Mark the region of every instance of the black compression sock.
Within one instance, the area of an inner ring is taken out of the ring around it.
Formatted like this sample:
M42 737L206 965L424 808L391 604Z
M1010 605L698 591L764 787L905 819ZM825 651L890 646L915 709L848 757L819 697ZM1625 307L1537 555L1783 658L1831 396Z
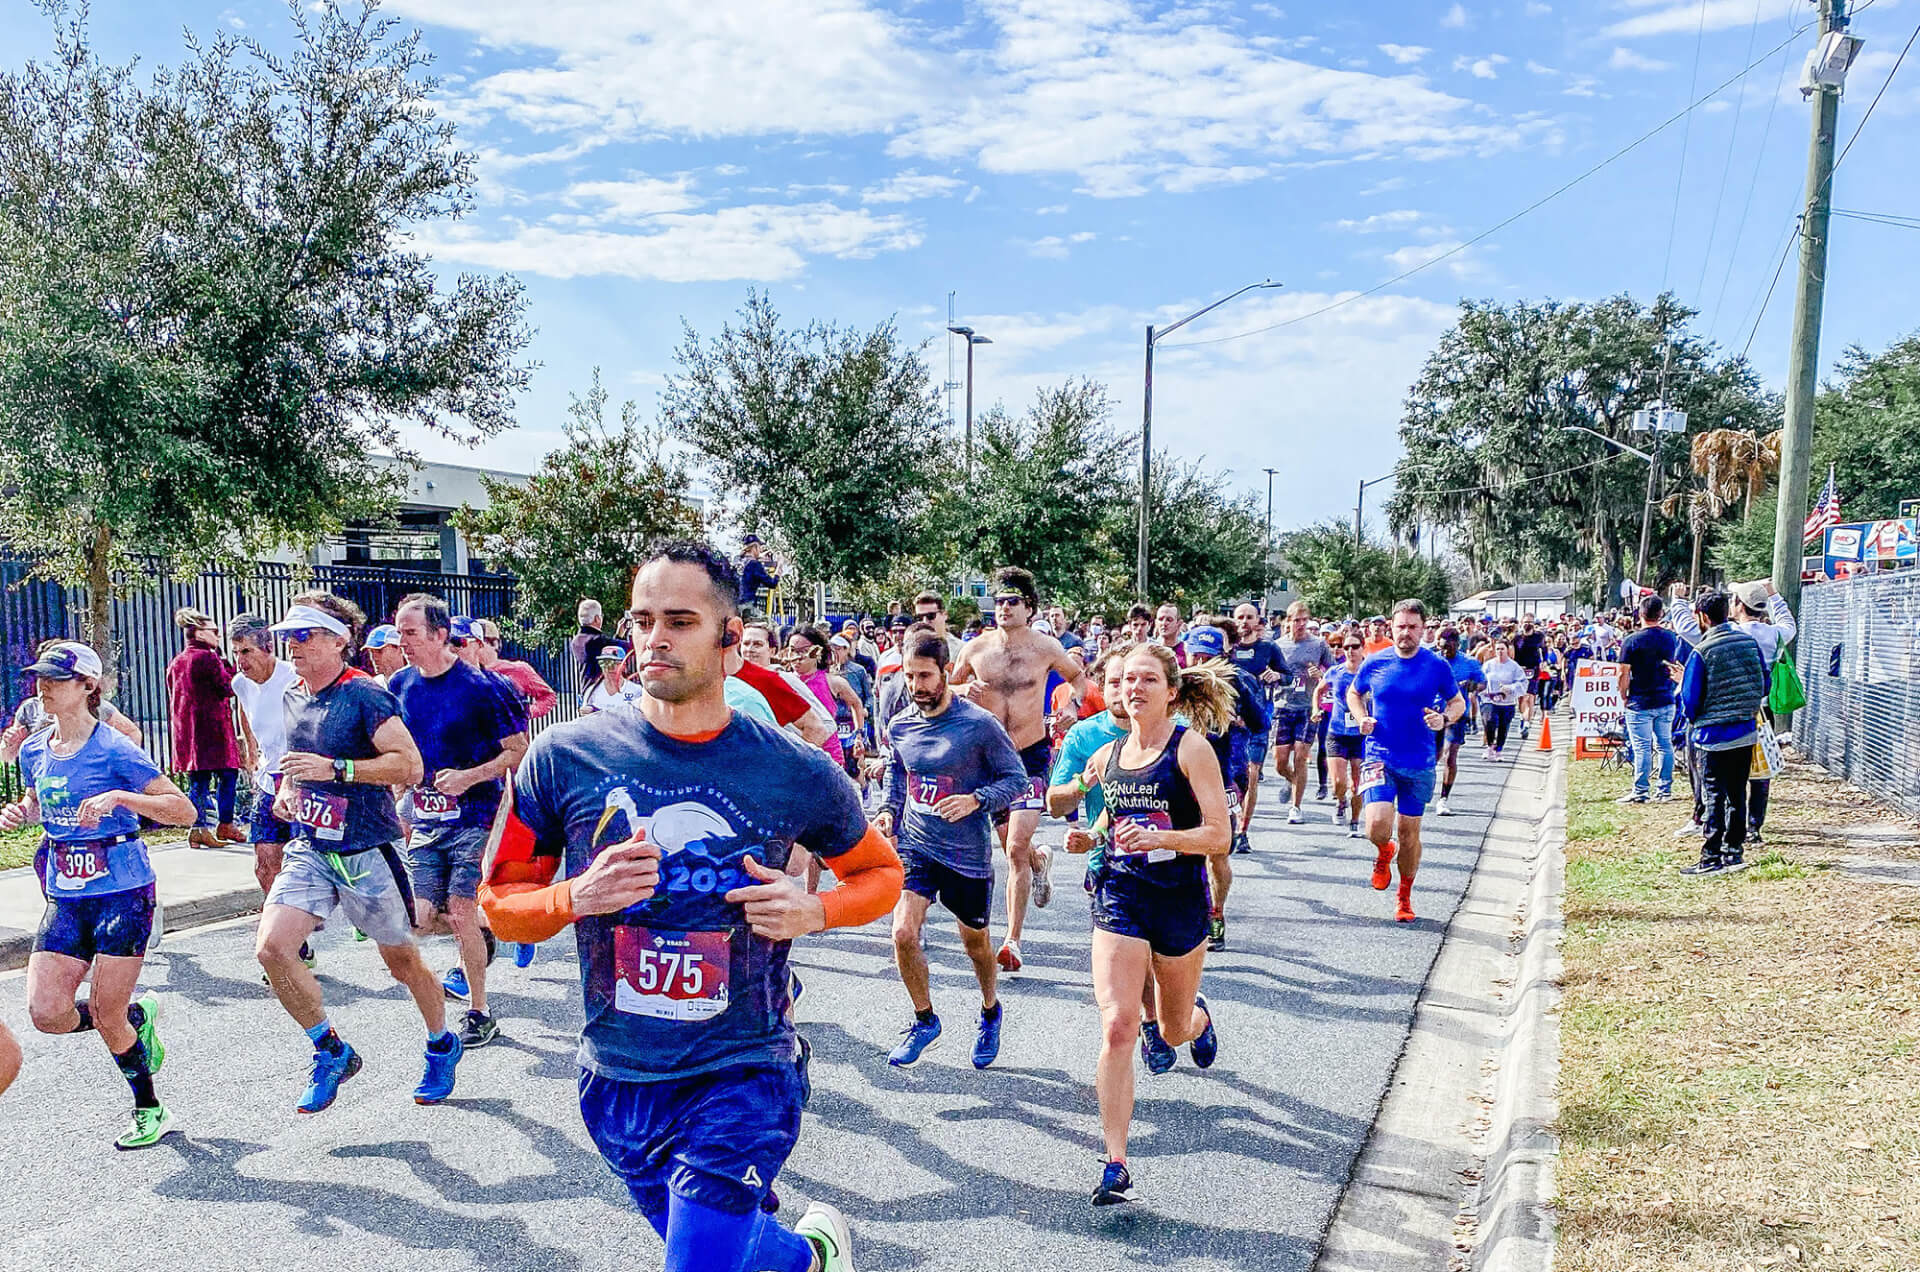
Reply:
M486 964L490 966L495 959L497 951L497 940L490 928L482 927L481 930L486 950Z
M916 1010L916 1018L919 1023L924 1024L934 1024L938 1020L935 1011L931 1008L923 1010Z
M1000 1002L996 1001L994 1005L990 1008L983 1007L981 1014L983 1020L995 1020L999 1018L1002 1006Z
M146 1022L146 1016L145 1009L138 1001L128 1003L127 1016L129 1024L136 1030L140 1029Z
M159 1106L144 1045L138 1039L127 1051L114 1056L115 1063L130 1086L136 1108L154 1108Z

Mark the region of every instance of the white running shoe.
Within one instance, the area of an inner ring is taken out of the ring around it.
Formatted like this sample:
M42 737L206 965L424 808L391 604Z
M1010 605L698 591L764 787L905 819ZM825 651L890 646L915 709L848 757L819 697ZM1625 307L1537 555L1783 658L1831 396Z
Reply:
M851 1247L850 1229L844 1216L838 1209L826 1203L815 1201L794 1225L794 1232L807 1240L819 1257L819 1265L823 1272L854 1272Z
M1329 815L1331 823L1337 826L1345 824L1346 820L1345 813L1345 803L1344 799L1336 802Z
M1033 847L1034 864L1032 870L1032 902L1036 908L1046 908L1053 897L1053 887L1050 877L1052 850L1037 844Z
M1304 816L1300 807L1296 806L1290 806L1287 819L1289 825L1303 824L1305 820Z
M1451 816L1452 814L1447 798L1443 796L1436 803L1436 813L1440 816Z

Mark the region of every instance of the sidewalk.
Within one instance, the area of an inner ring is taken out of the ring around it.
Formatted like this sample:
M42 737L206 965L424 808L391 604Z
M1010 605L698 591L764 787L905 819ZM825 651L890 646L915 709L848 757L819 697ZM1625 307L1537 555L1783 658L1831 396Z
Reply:
M210 849L193 849L183 843L154 847L152 854L167 931L216 922L257 911L263 899L253 873L254 855L251 846L241 845ZM26 964L45 904L32 866L0 872L0 971L18 968Z

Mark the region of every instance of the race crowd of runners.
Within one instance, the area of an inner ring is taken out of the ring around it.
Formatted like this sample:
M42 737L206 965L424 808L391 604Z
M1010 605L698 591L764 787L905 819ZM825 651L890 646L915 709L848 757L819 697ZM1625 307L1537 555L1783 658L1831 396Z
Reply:
M974 1067L996 1062L1006 1016L1001 979L1020 972L1027 910L1055 904L1063 870L1081 885L1091 918L1090 976L1104 1031L1094 1077L1105 1149L1092 1204L1133 1200L1128 1154L1137 1054L1150 1074L1213 1065L1229 1046L1202 990L1206 954L1227 948L1230 886L1265 784L1292 825L1322 815L1374 849L1353 863L1411 924L1426 814L1447 815L1461 751L1477 721L1483 759L1497 762L1564 690L1575 660L1614 652L1610 622L1439 623L1414 599L1365 620L1317 620L1302 602L1271 616L1249 601L1221 613L1139 605L1115 628L1047 607L1027 570L1005 567L992 578L991 620L948 631L946 598L928 590L886 615L781 627L757 605L776 578L755 542L737 562L698 542L664 545L636 570L628 609L609 629L599 603L583 600L571 649L585 685L580 719L533 728L557 696L529 665L501 657L501 629L418 593L377 624L341 596L307 591L274 619L244 615L227 626L241 754L258 801L241 827L233 784L195 770L185 792L140 748L137 728L101 700L102 662L85 644L51 642L28 669L36 690L0 744L23 768L26 796L0 809L0 829L43 828L36 866L48 904L27 973L30 1023L44 1034L98 1033L130 1087L135 1108L119 1149L152 1147L176 1127L160 1097L162 996L140 988L143 959L160 925L144 826L191 826L195 844L251 843L265 900L255 944L266 984L313 1047L308 1085L286 1096L301 1115L324 1112L367 1060L329 1012L309 938L329 921L350 925L412 997L425 1034L415 1101L435 1105L453 1093L463 1055L502 1036L488 1003L489 966L503 943L525 968L541 944L573 929L583 992L580 1107L592 1139L667 1246L667 1269L851 1269L847 1219L818 1202L791 1229L778 1222L774 1184L800 1133L809 1047L794 1018L804 987L788 963L793 939L891 916L893 952L910 1014L886 1063L910 1068L943 1040L923 933L935 904L953 921L981 997L969 1034ZM1724 783L1709 783L1702 815L1714 857L1741 850ZM183 609L189 656L222 643L210 617ZM451 936L450 968L436 974L421 942ZM1715 655L1716 689L1752 667ZM0 1025L0 1089L19 1052ZM1008 881L996 946L995 854ZM1065 821L1057 842L1041 842L1043 812ZM1701 685L1678 687L1699 718Z

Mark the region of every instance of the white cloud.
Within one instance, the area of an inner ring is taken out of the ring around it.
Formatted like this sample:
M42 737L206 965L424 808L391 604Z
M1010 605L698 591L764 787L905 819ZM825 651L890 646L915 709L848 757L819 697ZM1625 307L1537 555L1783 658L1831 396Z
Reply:
M583 223L626 222L638 221L664 213L685 211L699 206L702 200L691 192L692 180L686 173L670 178L655 178L637 174L626 179L579 182L567 187L561 196L570 205L598 205L598 211L577 219Z
M1525 62L1525 69L1531 74L1543 76L1553 76L1559 73L1557 69L1530 59Z
M937 111L903 130L889 146L894 155L971 162L996 173L1076 173L1084 192L1102 197L1132 196L1154 188L1184 190L1261 177L1277 161L1327 161L1356 156L1430 159L1509 148L1549 131L1550 125L1497 124L1464 99L1440 92L1416 77L1375 75L1311 64L1261 47L1234 27L1212 24L1207 10L1188 10L1156 18L1131 0L984 0L984 9L998 26L999 40L981 57L986 83L956 109Z
M1526 17L1540 17L1548 15L1552 12L1551 6L1538 0L1526 0L1522 10Z
M1054 204L1035 209L1035 214L1043 216L1064 214L1070 209L1068 204Z
M1360 219L1343 219L1332 223L1331 228L1338 230L1357 233L1370 233L1407 229L1419 223L1423 214L1416 210L1400 209L1371 215Z
M1446 258L1445 267L1455 278L1464 279L1483 276L1485 271L1471 249L1462 251L1464 244L1456 239L1405 245L1384 255L1383 259L1394 268L1396 274L1426 266Z
M1403 189L1408 185L1407 178L1399 176L1386 178L1360 191L1360 197L1370 197Z
M917 225L903 217L816 203L789 205L747 205L700 213L664 213L650 217L639 232L543 225L511 227L508 233L493 233L468 225L453 225L421 237L418 246L441 260L557 278L604 275L674 283L734 280L773 281L789 279L803 273L808 257L864 258L919 246L923 237Z
M1469 16L1463 5L1455 2L1440 19L1440 24L1443 28L1458 29L1465 28L1469 22Z
M1606 38L1630 38L1679 33L1692 34L1702 29L1712 31L1747 26L1753 21L1754 5L1751 0L1674 0L1656 11L1628 18L1608 26L1599 33ZM1665 0L1646 0L1648 4Z
M1586 98L1604 97L1607 95L1597 92L1598 81L1592 77L1580 76L1573 79L1563 90L1563 95Z
M1428 47L1384 43L1376 46L1394 62L1404 65L1411 65L1417 63L1432 51Z
M956 178L930 174L923 174L910 170L890 178L862 192L861 199L863 203L904 203L921 199L946 196L965 186L966 182Z
M1496 53L1477 58L1465 55L1456 57L1451 68L1456 71L1470 71L1475 78L1486 79L1497 79L1497 67L1510 61L1507 57Z
M547 0L535 6L518 0L390 0L390 13L470 34L485 47L536 51L540 60L481 78L462 93L461 114L483 119L500 114L533 131L568 131L606 139L640 138L664 133L703 136L850 133L889 127L921 107L931 70L927 56L913 49L901 22L856 0L661 0Z
M1654 72L1670 69L1672 64L1642 55L1630 49L1622 47L1614 47L1608 62L1609 69Z
M1097 234L1088 230L1063 236L1051 235L1027 242L1028 254L1036 258L1051 259L1065 259L1069 256L1071 246L1082 244L1097 239Z
M1117 306L1096 306L1077 312L1045 316L1034 314L988 314L969 317L968 322L981 334L990 336L1003 353L1010 357L1047 352L1086 337L1110 333L1129 323L1134 316L1131 311Z

